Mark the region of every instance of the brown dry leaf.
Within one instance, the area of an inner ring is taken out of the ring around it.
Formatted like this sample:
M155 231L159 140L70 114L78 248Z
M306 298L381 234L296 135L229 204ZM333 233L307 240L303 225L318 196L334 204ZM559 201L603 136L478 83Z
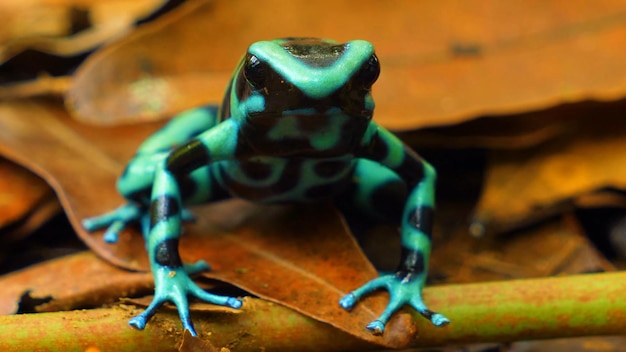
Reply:
M115 123L138 119L160 118L199 104L220 102L229 77L239 58L251 42L285 36L314 36L332 38L342 41L358 38L366 39L375 44L382 66L382 74L374 89L378 121L395 131L453 124L479 115L512 113L540 109L562 103L590 99L610 100L622 97L626 89L625 51L620 49L626 45L626 5L623 1L611 0L592 2L582 0L548 2L538 0L518 2L487 1L480 4L450 0L433 2L363 0L356 6L349 0L295 1L266 1L261 7L251 0L238 1L217 0L189 2L157 21L141 28L125 39L98 52L81 67L67 96L68 104L77 117L95 123ZM272 18L280 18L279 25L271 25Z
M28 300L31 306L21 308L38 312L47 312L97 306L117 301L121 297L149 292L154 287L154 281L150 273L135 273L115 267L99 258L90 252L83 252L35 265L14 273L0 276L0 315L15 314L18 310L18 306Z
M597 106L601 104L578 103L558 106L547 110L528 112L508 116L504 119L500 116L482 117L452 126L447 126L427 128L414 131L407 131L399 134L404 141L418 150L425 148L475 148L498 149L517 149L531 147L552 139L568 131L568 124L570 120L580 117L580 109L588 109L592 106Z
M2 241L15 240L22 237L39 226L60 210L53 192L46 182L29 171L5 159L0 159L0 232L2 232Z
M36 80L9 84L0 86L0 100L6 100L44 96L63 96L71 84L71 78L67 76L53 77L46 74L40 74Z
M370 296L349 313L342 310L336 302L345 294L377 276L377 272L363 255L336 212L328 208L291 208L254 206L241 201L232 201L196 209L198 223L188 227L180 243L181 255L186 262L206 259L214 269L209 276L231 282L257 295L280 303L323 321L364 340L389 347L400 347L410 342L415 332L413 323L409 315L400 312L390 323L383 338L373 336L363 327L384 311L388 298L383 292ZM71 120L57 103L31 102L0 103L0 152L34 170L48 181L55 189L71 221L84 242L98 254L115 264L129 269L148 270L147 258L142 237L136 230L121 234L118 244L104 244L101 233L89 234L79 225L81 219L108 211L124 202L114 190L115 178L121 173L123 164L120 160L127 160L146 135L159 126L154 124L108 128L87 127Z
M6 1L0 2L0 21L4 24L0 30L0 64L17 54L27 49L32 49L62 56L75 55L93 49L99 45L117 38L127 33L133 28L136 21L149 15L162 6L167 1L161 0L140 0L128 1L118 0L105 2L90 0L26 0L24 1ZM84 22L89 23L90 27L75 34L72 33L75 22Z
M567 275L601 271L614 271L615 267L604 258L582 232L575 220L570 215L552 220L506 236L476 238L468 235L466 231L457 230L456 235L440 245L431 258L431 265L436 276L446 277L445 283L467 283Z
M586 111L584 118L568 121L569 132L560 137L534 148L516 151L495 151L491 152L483 193L477 207L474 217L475 226L483 228L488 232L500 232L530 223L573 207L577 198L581 198L581 204L590 203L589 194L610 187L626 190L626 123L623 118L624 103L607 105L602 108Z
M188 330L185 330L183 334L183 338L180 346L177 351L184 352L222 352L208 341L199 337L192 336Z

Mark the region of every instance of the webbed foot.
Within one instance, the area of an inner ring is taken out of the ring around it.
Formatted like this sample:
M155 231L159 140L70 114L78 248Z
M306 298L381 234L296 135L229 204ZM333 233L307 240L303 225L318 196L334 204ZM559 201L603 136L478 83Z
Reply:
M134 204L128 203L117 208L117 209L101 215L85 219L81 222L84 228L89 231L93 231L108 227L104 235L104 241L108 243L115 243L118 241L119 233L131 222L139 221L142 216L147 218L147 211Z
M380 335L384 332L386 324L393 314L403 306L407 304L411 306L434 325L440 327L450 324L450 320L443 315L429 310L423 302L421 295L422 285L422 281L410 273L406 274L400 273L385 275L371 281L343 297L339 302L340 306L348 311L355 306L358 301L365 295L379 289L386 289L390 295L390 300L385 310L378 318L367 325L366 328L376 335Z
M119 237L119 233L127 227L129 223L135 222L139 222L141 226L143 235L149 233L150 217L149 210L137 204L128 203L102 215L83 219L82 224L85 229L89 231L95 231L100 229L107 228L103 238L106 243L117 243ZM194 222L195 218L191 211L182 208L181 215L183 221Z
M204 301L218 305L226 306L237 309L242 306L242 301L234 297L216 295L208 293L195 284L187 273L206 270L210 267L203 261L198 261L196 263L177 268L173 268L161 267L154 271L155 283L155 294L153 300L143 313L129 320L129 325L139 330L143 330L148 320L156 313L157 309L167 301L174 303L177 307L183 328L189 330L193 336L197 336L190 317L188 298L189 295L194 296Z

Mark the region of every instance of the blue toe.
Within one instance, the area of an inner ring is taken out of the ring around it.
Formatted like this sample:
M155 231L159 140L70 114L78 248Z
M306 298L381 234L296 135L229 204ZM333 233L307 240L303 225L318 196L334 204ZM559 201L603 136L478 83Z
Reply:
M132 327L138 330L142 330L145 328L146 324L146 320L144 316L143 315L139 315L134 317L129 320L128 324Z
M230 297L226 302L227 305L233 308L238 309L242 307L242 301L236 298L232 297Z
M382 335L385 329L385 325L382 321L378 320L375 320L366 326L367 329L371 331L374 335Z
M108 232L105 232L103 239L106 243L117 243L118 241L118 233L114 232L106 231Z
M450 320L441 314L437 313L436 313L431 317L431 321L434 325L439 327L444 326L450 323Z
M352 293L345 295L344 297L340 299L339 304L343 309L349 310L356 304L357 300L356 296Z
M182 321L183 328L189 331L192 336L197 336L195 329L192 324L191 321Z

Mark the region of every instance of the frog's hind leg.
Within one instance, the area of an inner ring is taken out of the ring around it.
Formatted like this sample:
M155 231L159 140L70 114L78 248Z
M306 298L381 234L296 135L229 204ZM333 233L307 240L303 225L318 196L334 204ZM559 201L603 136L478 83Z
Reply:
M139 222L145 236L149 221L148 206L150 202L150 194L156 166L163 162L173 148L184 143L214 126L218 123L217 106L207 106L186 111L176 116L163 127L145 140L139 147L134 157L128 164L124 172L117 181L117 189L129 202L114 210L104 214L83 220L83 226L89 231L107 228L104 237L105 241L111 243L117 242L119 233L130 223ZM184 180L183 190L198 189L204 190L209 188L204 177L204 173L198 170ZM193 220L191 213L185 210L183 214L183 220ZM200 191L189 198L208 197Z
M423 303L421 294L426 278L428 261L430 253L430 236L432 217L432 190L434 186L434 175L425 174L422 181L416 189L412 189L393 171L376 162L361 159L357 161L354 173L353 182L346 193L338 203L339 207L344 209L351 206L367 214L377 214L378 218L400 225L402 245L401 262L395 273L382 275L343 297L339 302L342 307L349 310L364 296L376 290L385 289L390 292L390 301L385 310L378 318L366 327L375 334L382 334L386 324L393 314L407 303L437 326L444 326L450 321L442 315L432 311Z

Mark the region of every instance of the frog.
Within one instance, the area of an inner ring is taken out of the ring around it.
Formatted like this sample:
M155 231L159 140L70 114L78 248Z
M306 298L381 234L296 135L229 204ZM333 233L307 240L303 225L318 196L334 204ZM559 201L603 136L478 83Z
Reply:
M205 105L180 113L142 143L117 182L117 190L128 202L107 213L84 219L83 226L89 231L105 229L104 240L115 244L121 231L132 223L138 223L145 238L150 267L155 280L154 298L147 308L128 322L132 327L141 330L167 300L176 305L183 328L196 335L189 312L188 296L214 304L235 308L243 306L240 298L213 294L203 290L190 278L192 274L211 269L205 261L184 264L177 249L183 222L194 219L187 206L215 202L234 197L261 204L332 202L341 211L356 211L396 226L401 239L400 263L394 272L382 274L339 299L338 304L348 312L366 295L379 290L388 290L390 301L380 316L365 327L377 336L383 334L388 321L402 306L409 305L437 327L445 326L451 321L443 315L430 310L422 300L422 291L426 281L433 223L436 174L435 168L392 133L373 120L374 104L371 88L380 76L380 63L371 43L363 39L340 43L326 38L293 37L253 42L238 64L229 82L221 105Z

